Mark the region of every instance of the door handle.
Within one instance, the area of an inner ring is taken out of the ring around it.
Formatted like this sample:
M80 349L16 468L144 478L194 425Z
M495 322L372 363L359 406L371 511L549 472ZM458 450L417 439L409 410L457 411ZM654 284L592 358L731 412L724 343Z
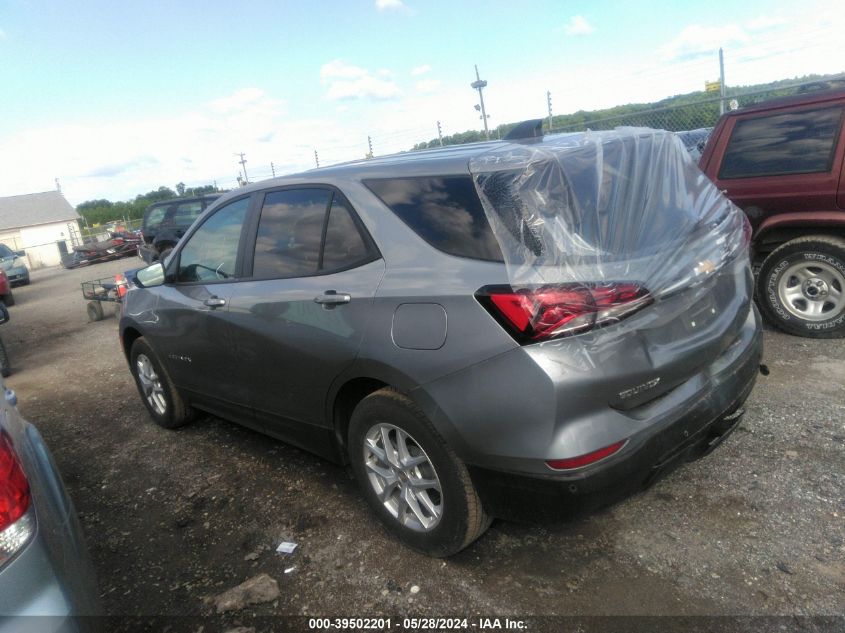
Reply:
M351 300L351 295L344 293L338 293L334 290L327 290L321 295L314 298L314 302L325 305L333 306L334 305L349 303Z
M215 296L213 296L203 301L204 305L213 308L225 306L227 302L226 300Z

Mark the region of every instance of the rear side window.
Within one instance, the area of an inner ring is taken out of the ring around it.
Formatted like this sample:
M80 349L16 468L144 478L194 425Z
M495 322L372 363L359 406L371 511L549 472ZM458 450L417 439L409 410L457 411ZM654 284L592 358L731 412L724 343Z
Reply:
M145 229L150 230L154 230L158 228L165 216L168 206L157 206L155 207L151 207L146 211Z
M368 188L418 235L431 245L445 253L462 257L499 262L503 261L502 255L470 176L444 176L436 177L375 179L363 181Z
M825 172L830 171L842 121L843 110L842 106L821 109L793 112L737 121L728 144L719 174L719 179Z
M318 271L320 249L324 222L331 195L331 191L320 189L293 189L271 192L266 194L261 212L255 249L253 276L261 278L287 278L313 275Z
M325 270L338 270L353 267L356 263L361 262L369 256L367 247L353 219L351 211L345 202L335 195L329 214L321 268Z
M202 211L202 204L199 200L194 202L186 203L182 203L177 206L172 220L175 225L186 228L189 227Z

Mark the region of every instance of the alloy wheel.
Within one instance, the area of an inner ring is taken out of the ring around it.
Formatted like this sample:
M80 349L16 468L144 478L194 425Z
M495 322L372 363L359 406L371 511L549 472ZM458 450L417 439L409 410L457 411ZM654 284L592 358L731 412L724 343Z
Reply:
M167 409L167 402L165 398L164 389L151 361L144 353L137 355L136 362L136 371L144 396L149 404L156 413L160 415L164 415Z
M405 431L393 425L381 423L371 427L364 437L363 456L368 479L378 498L390 514L402 525L414 531L425 532L435 529L443 515L443 500L440 480L428 456L419 444Z

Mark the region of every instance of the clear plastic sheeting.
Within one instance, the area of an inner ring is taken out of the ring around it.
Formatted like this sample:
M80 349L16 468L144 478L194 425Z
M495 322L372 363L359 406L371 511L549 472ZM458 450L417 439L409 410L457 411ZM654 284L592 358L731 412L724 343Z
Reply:
M699 169L674 133L642 128L619 128L615 130L551 136L540 142L503 145L475 157L469 164L473 179L506 264L510 288L491 288L483 298L519 339L538 340L577 333L616 322L650 304L700 284L717 274L738 256L747 257L749 229L745 215L724 196Z

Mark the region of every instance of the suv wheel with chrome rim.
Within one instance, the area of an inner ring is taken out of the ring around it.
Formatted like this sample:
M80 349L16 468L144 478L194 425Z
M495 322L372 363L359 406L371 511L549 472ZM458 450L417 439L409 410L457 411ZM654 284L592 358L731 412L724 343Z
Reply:
M481 535L490 524L464 464L445 443L424 415L409 398L390 388L384 388L364 398L355 409L350 420L348 452L352 468L368 502L387 528L406 544L428 555L447 556L461 550Z

